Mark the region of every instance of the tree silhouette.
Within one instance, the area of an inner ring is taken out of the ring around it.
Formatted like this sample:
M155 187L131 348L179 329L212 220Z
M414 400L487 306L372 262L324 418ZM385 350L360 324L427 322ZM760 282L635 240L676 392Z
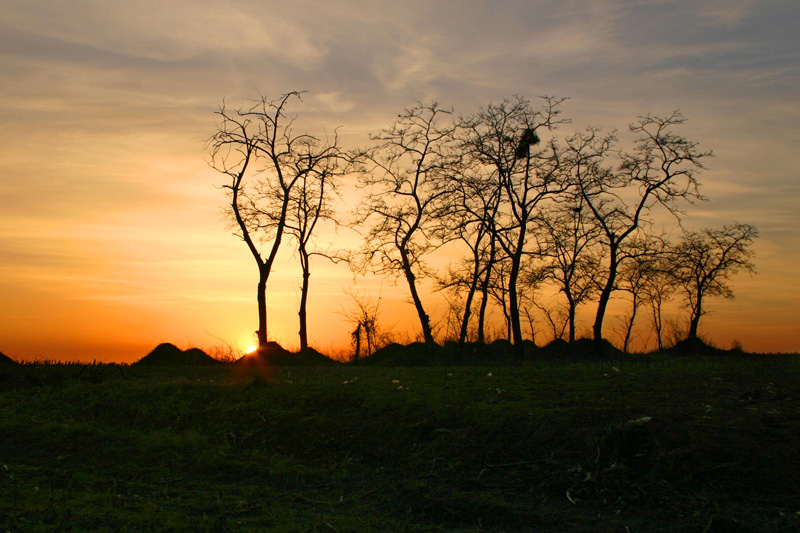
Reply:
M362 342L366 343L365 357L370 357L378 347L379 341L379 334L378 319L381 312L380 305L381 301L380 296L376 302L365 294L358 293L351 289L346 291L353 301L354 306L351 310L342 312L343 317L354 327L349 334L354 348L353 362L357 364L361 357Z
M570 166L577 194L582 197L602 232L606 256L606 278L602 284L593 326L593 338L599 350L601 345L603 323L608 303L616 286L617 274L621 264L626 258L625 246L638 235L641 236L653 209L658 205L677 218L681 212L678 200L700 199L695 171L702 168L702 160L712 153L699 151L696 143L674 133L673 128L686 122L680 112L676 111L665 117L647 115L628 127L636 135L635 148L632 152L618 152L616 134L600 135L599 130L590 128L569 138L566 158Z
M489 299L489 289L498 255L498 249L495 219L500 205L500 188L485 174L474 172L472 167L466 166L459 160L449 175L452 183L449 201L452 207L441 228L449 236L460 241L468 250L468 256L449 266L448 272L439 281L440 288L451 291L457 296L463 296L464 303L458 337L459 346L463 348L469 329L475 295L480 294L480 302L478 311L477 342L485 343L486 316Z
M634 325L639 309L647 303L650 293L649 288L663 281L664 276L660 269L660 265L666 253L667 243L660 235L646 235L641 238L632 240L626 248L626 256L624 261L620 263L617 280L617 290L628 293L630 297L630 312L622 317L623 331L622 351L628 354Z
M676 288L676 283L672 272L663 268L658 264L655 275L644 285L644 294L645 300L650 309L650 321L656 336L657 348L659 351L664 349L664 333L666 328L664 309L666 304L671 300Z
M684 293L690 311L689 328L686 340L692 341L697 339L700 318L705 314L704 299L710 296L720 296L724 298L733 298L734 294L730 285L730 277L741 270L751 273L755 273L755 267L751 259L753 255L751 247L753 241L758 235L757 229L751 225L738 223L718 229L704 229L698 232L686 232L676 248L675 261L675 274Z
M357 224L368 226L363 253L366 263L377 273L403 277L407 283L413 304L420 322L424 341L430 344L435 343L429 315L424 308L419 289L419 280L427 274L424 257L441 244L435 237L437 227L441 225L449 206L445 200L448 194L446 174L450 167L453 126L442 124L441 116L451 114L434 104L419 104L401 113L391 127L371 136L377 144L361 154L366 165L361 174L361 185L368 192L357 213Z
M601 275L601 259L598 254L596 248L600 236L598 227L594 222L584 204L582 197L576 197L574 201L561 204L541 213L536 219L538 230L542 235L542 255L549 260L545 272L566 299L566 320L564 325L567 329L568 341L573 343L576 338L576 319L578 306L590 300L597 291L597 280ZM542 309L547 315L555 336L559 329L551 312Z
M335 215L332 205L332 194L338 186L338 177L349 170L349 158L338 149L338 138L335 133L333 138L324 143L310 136L302 146L302 150L295 162L295 171L299 178L291 194L287 213L286 230L295 239L301 270L301 292L298 312L299 326L300 350L307 350L308 344L307 309L311 271L311 256L324 256L335 263L341 260L337 256L314 250L311 247L318 223L322 220L335 221Z
M523 354L523 335L520 317L519 282L524 257L530 248L530 226L542 202L564 191L567 185L560 174L559 163L553 144L531 148L539 140L536 130L550 130L567 120L559 119L561 99L544 96L541 108L535 110L525 98L517 97L514 101L505 100L480 110L474 115L460 121L460 126L465 131L462 146L466 164L473 167L472 173L485 181L488 191L496 191L498 206L492 219L491 236L509 262L508 277L503 286L503 294L508 296L508 307L503 309L510 322L513 341L519 355Z
M228 181L221 186L229 195L228 215L232 217L234 231L246 244L257 265L259 275L257 289L258 323L257 336L260 347L267 345L267 323L266 286L285 232L289 210L294 200L297 187L312 176L324 173L332 158L337 158L338 150L335 144L325 144L309 134L294 134L293 129L295 117L287 116L285 110L290 100L300 99L301 93L293 90L272 101L263 95L250 106L229 111L224 102L216 113L221 119L216 132L208 141L211 155L211 166L226 176ZM263 255L257 243L266 243Z

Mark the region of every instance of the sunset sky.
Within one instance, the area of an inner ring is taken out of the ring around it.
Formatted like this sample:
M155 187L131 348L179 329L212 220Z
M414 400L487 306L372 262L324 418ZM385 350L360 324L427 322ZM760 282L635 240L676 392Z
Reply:
M215 132L215 112L224 99L230 107L263 94L272 98L293 90L309 91L293 108L302 127L316 133L338 127L348 148L367 144L369 132L388 126L400 111L418 100L435 101L464 115L516 93L533 99L544 94L567 96L563 114L574 121L563 133L590 125L622 130L639 115L680 109L689 121L680 131L716 154L699 177L710 202L689 208L685 224L692 229L742 222L756 225L761 235L755 244L757 275L734 278L735 300L709 300L701 332L724 348L737 339L750 351L800 351L800 158L800 3L795 0L653 0L337 1L211 1L3 0L0 11L0 351L16 359L135 361L161 342L212 349L225 343L242 350L254 342L256 268L245 246L226 227L221 176L209 167L206 140ZM349 327L341 316L351 303L345 291L354 288L382 298L384 323L415 337L418 329L404 291L387 280L355 280L347 267L316 262L312 276L310 340L323 353L345 348ZM289 348L297 346L298 266L288 244L268 288L270 336ZM431 315L445 312L440 298L430 296ZM354 236L344 230L330 240L350 241Z

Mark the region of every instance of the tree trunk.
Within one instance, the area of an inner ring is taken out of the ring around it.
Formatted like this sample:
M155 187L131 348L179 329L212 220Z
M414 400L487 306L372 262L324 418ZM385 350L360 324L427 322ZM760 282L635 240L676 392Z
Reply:
M696 304L692 310L688 335L687 336L687 340L697 340L698 338L699 321L702 315L702 292L698 291L697 297Z
M661 310L661 302L654 299L651 303L652 311L653 327L654 327L657 339L657 347L659 351L663 350L663 324Z
M464 312L460 329L458 341L459 349L463 349L467 339L469 322L471 315L471 308L477 286L477 279L472 284L468 293L464 308Z
M301 351L306 350L308 346L307 319L307 304L309 288L310 269L309 258L307 253L304 249L300 251L302 274L301 294L298 314L299 316L299 327L300 347Z
M629 350L629 345L632 334L632 331L637 312L639 306L638 299L636 293L633 294L632 310L631 315L626 328L626 333L624 338L623 347L623 352L628 354Z
M362 324L359 322L356 329L353 333L355 338L355 347L354 364L357 365L360 357L360 349L362 329Z
M572 296L570 292L566 292L567 299L568 303L568 342L572 344L575 340L576 305Z
M602 353L602 330L605 312L613 289L616 277L618 263L617 258L618 251L616 245L611 244L609 252L609 271L607 280L599 298L595 321L593 325L593 340L598 353Z
M410 262L406 253L401 252L404 273L408 284L414 306L419 317L422 329L425 344L434 344L435 342L432 333L429 318L424 309L416 287L415 276L412 272Z
M259 281L257 287L258 326L257 335L259 348L267 345L267 319L266 296L266 286L268 275L268 270L265 265L260 265L259 272Z
M524 356L523 337L521 324L517 288L521 258L521 250L512 258L512 266L510 271L508 284L509 304L509 316L511 323L512 336L516 354L520 357Z
M471 309L474 298L476 292L480 274L479 270L480 266L478 254L476 252L475 259L475 266L472 273L468 294L466 299L462 321L458 341L459 349L462 351L468 334L469 321L471 317Z
M489 296L488 294L493 268L496 249L496 244L493 235L491 240L489 258L486 267L484 276L481 285L481 303L479 311L478 332L477 342L480 344L485 344L485 330L486 314Z
M521 262L526 239L528 218L526 213L520 220L519 233L514 251L511 255L511 268L508 281L509 309L513 339L516 354L519 358L524 356L523 337L520 315L518 290L517 290L519 274L521 269ZM530 171L526 167L526 173Z

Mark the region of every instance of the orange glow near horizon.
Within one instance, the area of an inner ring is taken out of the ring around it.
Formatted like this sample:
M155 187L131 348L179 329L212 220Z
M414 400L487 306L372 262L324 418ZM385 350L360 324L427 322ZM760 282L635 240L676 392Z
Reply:
M256 326L255 287L256 268L243 242L226 231L218 210L224 197L210 185L218 177L197 160L186 169L206 176L201 188L181 189L171 202L152 204L146 211L89 212L83 220L48 224L31 214L22 224L4 232L0 247L10 259L1 268L0 351L17 360L97 361L134 363L163 341L185 348L199 347L214 355L239 354L252 351ZM701 320L701 333L724 349L739 341L750 352L800 352L797 331L800 313L787 294L800 294L797 280L783 287L777 297L773 279L793 279L792 268L782 260L774 245L756 241L756 262L760 273L751 278L745 275L734 278L735 300L710 299L706 305L710 313ZM315 259L312 270L308 320L310 344L320 352L335 355L350 351L350 326L344 315L353 304L346 291L355 287L353 276L347 267ZM267 286L269 338L290 350L298 349L299 268L288 240ZM402 280L357 279L355 289L364 290L374 299L381 298L381 327L392 331L399 342L417 341L419 326ZM447 305L441 295L427 290L424 302L443 339ZM613 302L605 323L605 337L615 339L616 313L625 313L618 298ZM580 334L588 334L593 309L591 304L582 309ZM654 342L645 331L634 342L634 350ZM536 339L539 344L549 339L541 321ZM353 237L336 234L320 239L342 242ZM503 335L502 327L494 325L494 337ZM438 259L442 265L453 259L445 256Z
M171 342L182 348L199 347L212 355L224 355L231 349L241 354L254 352L255 301L244 296L235 302L222 305L216 312L208 313L215 326L192 324L194 310L186 305L161 310L110 301L66 299L59 301L42 297L18 308L19 313L0 324L4 344L1 352L18 360L95 361L133 363L162 342ZM744 309L758 304L757 283L745 277L737 280L738 298L732 301L714 299L707 302L710 314L701 320L701 333L719 347L728 348L739 341L748 352L799 352L790 310L776 310L761 316L767 323L755 322ZM312 291L309 324L311 345L320 352L335 355L349 351L349 325L340 312L349 304L343 294L315 295ZM398 341L405 343L415 341L418 334L418 324L401 286L382 287L381 327L392 330ZM269 310L270 339L293 351L298 349L296 312L294 294L283 294L284 305L275 297ZM615 300L606 323L606 336L614 339L616 316L623 312L621 301ZM430 294L427 300L432 316L441 321L446 308L442 300ZM581 314L579 333L587 336L591 323L592 306L587 306ZM647 334L645 326L641 337L634 341L633 350L641 350ZM540 329L537 333L537 344L547 343L551 336ZM492 327L495 335L502 334L498 324ZM215 303L210 303L206 310L215 311ZM643 316L640 325L646 326L647 319ZM41 324L49 324L49 329L41 329ZM323 286L329 281L315 280ZM650 349L655 339L649 338ZM678 317L674 309L671 316Z
M669 3L556 4L521 3L512 9L461 9L457 23L441 25L452 13L451 3L435 0L425 4L425 17L399 3L373 4L286 3L277 11L255 13L245 5L225 5L230 16L220 17L217 8L178 0L156 11L141 3L89 2L69 6L46 1L0 3L0 313L0 352L17 360L136 362L163 341L225 357L244 354L256 341L256 266L244 243L226 228L221 174L209 167L206 140L214 132L223 97L232 109L262 93L271 98L292 90L309 90L286 112L298 118L292 127L322 137L336 130L345 149L368 146L369 134L390 126L398 113L418 100L435 101L463 116L518 93L534 100L540 93L566 97L562 116L573 121L548 134L561 138L590 125L626 134L626 125L641 115L681 110L688 120L680 133L716 154L698 176L709 202L687 207L686 225L692 229L741 222L755 225L761 233L754 246L757 274L733 279L734 300L709 299L700 334L724 349L737 341L752 352L800 352L800 248L797 149L800 139L796 59L785 51L799 48L792 22L800 16L800 3L773 7L740 1L735 8L704 2L686 4L679 15ZM310 344L321 353L342 354L350 350L350 290L381 300L380 326L401 343L417 341L420 326L403 281L355 276L346 266L313 258L308 323ZM291 351L298 349L299 264L287 237L267 287L268 337ZM446 337L448 302L428 284L423 287L423 302L442 339ZM319 237L320 248L356 246L356 232L341 228ZM605 336L614 340L625 300L614 297L605 322ZM643 310L633 349L654 345ZM590 331L593 303L581 309L580 335ZM360 199L347 193L336 208L346 215ZM536 343L549 341L545 320L537 322ZM500 312L494 312L493 338L504 336ZM432 262L436 268L456 259L443 252ZM672 303L671 319L683 319L680 301ZM352 176L343 189L354 190Z
M201 192L183 193L179 209L155 206L145 212L90 213L87 220L49 226L34 218L5 236L7 254L21 266L5 265L0 283L3 299L0 311L0 351L17 360L135 362L163 341L185 348L200 347L212 355L226 356L252 352L256 326L255 287L256 268L243 242L225 230L218 211L223 196L211 186ZM783 308L774 303L772 278L793 276L774 249L756 241L756 262L760 273L753 277L741 275L734 279L735 300L710 299L706 304L710 313L701 320L701 334L724 349L738 341L750 352L800 352L796 326L800 321L798 309L785 298ZM395 283L370 277L355 281L348 267L315 259L312 270L308 320L310 345L321 352L338 356L350 350L350 324L344 316L353 303L346 290L356 288L381 301L380 327L391 331L399 343L416 341L420 328L402 279ZM267 287L269 337L291 351L299 349L297 307L299 292L297 260L287 242ZM440 294L427 290L424 302L443 339L447 304ZM621 299L614 299L605 323L605 336L614 340L617 315L625 312ZM579 333L588 335L593 311L591 303L582 309ZM645 328L632 345L635 351L654 345ZM206 173L208 184L218 177L196 163L188 170ZM536 338L538 345L550 339L540 321ZM325 239L342 241L353 237L329 234ZM796 282L784 288L787 293L800 293ZM503 336L502 326L492 325L493 337ZM446 256L438 258L442 266L453 259ZM35 259L21 265L26 253ZM682 318L676 309L671 317ZM646 315L638 323L645 327Z

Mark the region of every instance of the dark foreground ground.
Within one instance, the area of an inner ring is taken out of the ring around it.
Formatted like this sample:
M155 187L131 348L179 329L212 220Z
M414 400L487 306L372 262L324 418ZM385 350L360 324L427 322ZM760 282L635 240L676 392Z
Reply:
M0 531L646 531L749 532L800 530L800 356L754 356L741 354L722 357L653 357L611 361L544 361L474 366L426 366L334 365L293 367L53 365L5 365L0 368Z

